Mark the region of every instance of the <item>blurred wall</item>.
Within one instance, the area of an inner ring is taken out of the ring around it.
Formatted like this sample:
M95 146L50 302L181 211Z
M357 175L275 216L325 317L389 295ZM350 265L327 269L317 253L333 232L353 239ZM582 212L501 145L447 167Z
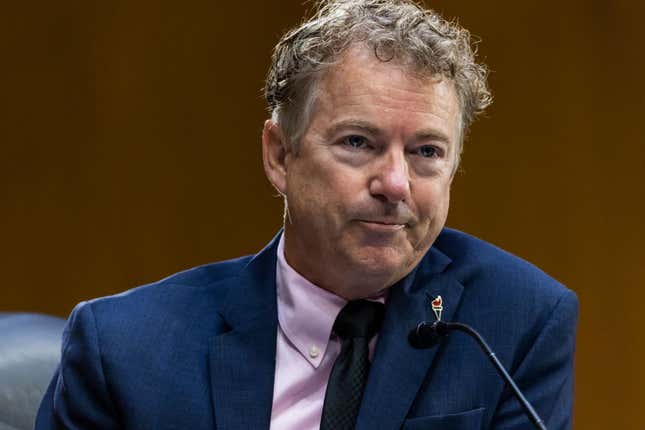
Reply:
M261 173L260 133L265 113L261 90L271 51L281 32L298 22L306 8L297 0L277 2L257 1L243 3L203 0L187 2L69 0L65 2L7 2L0 17L0 95L0 199L1 267L0 310L30 310L66 316L77 301L117 292L191 266L257 251L272 237L281 224L281 203ZM641 19L645 12L643 3L621 0L522 1L501 0L494 2L437 0L428 4L449 17L455 17L481 39L480 56L492 68L491 83L496 99L486 118L476 123L468 140L461 171L455 183L449 224L491 241L539 265L578 293L581 303L577 359L576 428L644 429L640 408L644 402L645 371L640 364L645 351L645 320L640 312L645 293L640 287L645 276L643 241L645 158L640 130L645 116Z

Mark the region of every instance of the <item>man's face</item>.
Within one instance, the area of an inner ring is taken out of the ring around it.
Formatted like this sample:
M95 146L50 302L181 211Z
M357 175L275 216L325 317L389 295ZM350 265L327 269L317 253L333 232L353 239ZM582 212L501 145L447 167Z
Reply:
M315 284L348 299L370 296L398 281L413 269L433 243L444 225L448 213L450 188L456 161L461 113L453 84L447 80L420 78L398 65L379 61L370 50L355 47L344 55L341 62L326 73L316 89L316 103L309 126L305 132L297 155L289 150L284 159L284 189L279 190L287 197L288 216L285 222L285 255L290 265Z

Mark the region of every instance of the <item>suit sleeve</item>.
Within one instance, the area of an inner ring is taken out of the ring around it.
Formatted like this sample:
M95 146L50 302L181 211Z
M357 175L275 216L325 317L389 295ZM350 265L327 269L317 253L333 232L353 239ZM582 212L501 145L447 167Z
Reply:
M116 418L116 413L103 372L100 346L95 318L90 303L81 303L72 311L63 335L61 361L44 397L37 415L35 430L65 429L74 430L89 429L104 430L121 428Z
M513 374L515 381L538 413L549 430L565 430L571 428L573 407L574 370L574 357L578 308L578 300L573 292L566 290L557 302L532 346ZM497 430L527 428L527 419L523 410L511 391L507 387L493 418L491 429Z

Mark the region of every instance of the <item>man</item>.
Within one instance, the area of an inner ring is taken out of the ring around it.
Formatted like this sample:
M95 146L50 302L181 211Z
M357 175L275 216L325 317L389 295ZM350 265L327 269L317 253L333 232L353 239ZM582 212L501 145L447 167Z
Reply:
M262 143L265 174L285 200L284 230L259 254L193 269L119 295L79 304L71 314L64 339L62 361L40 409L37 428L153 429L427 429L532 428L520 406L473 340L457 333L420 350L409 343L407 334L422 321L458 321L476 327L486 338L550 429L570 428L577 300L574 294L530 264L466 234L445 228L451 183L457 168L463 139L471 120L490 103L485 68L475 63L467 31L405 0L338 0L323 3L316 17L284 36L276 48L265 91L272 116L264 125Z

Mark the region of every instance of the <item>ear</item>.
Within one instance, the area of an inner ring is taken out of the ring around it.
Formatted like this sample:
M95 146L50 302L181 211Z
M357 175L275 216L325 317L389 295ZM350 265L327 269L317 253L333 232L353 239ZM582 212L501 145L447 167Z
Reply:
M262 136L262 143L263 163L266 177L281 195L286 195L286 175L287 171L285 161L290 149L278 124L269 119L265 121Z

